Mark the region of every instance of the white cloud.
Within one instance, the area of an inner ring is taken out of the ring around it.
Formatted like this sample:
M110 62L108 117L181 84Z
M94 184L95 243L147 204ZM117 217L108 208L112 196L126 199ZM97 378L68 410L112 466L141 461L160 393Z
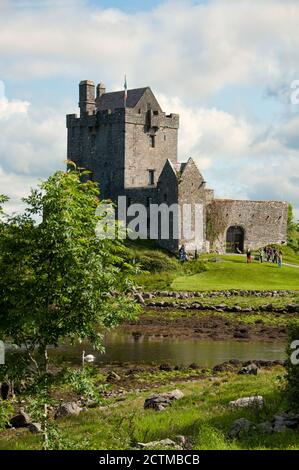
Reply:
M150 12L129 14L113 9L90 8L83 2L62 2L58 7L56 2L43 2L39 8L30 8L30 1L27 8L16 8L14 2L8 2L2 6L0 21L0 50L5 78L15 77L32 78L59 76L77 77L84 69L91 76L102 74L97 78L114 84L118 77L121 82L125 70L132 85L136 85L150 76L151 85L165 94L178 95L178 86L180 97L197 100L221 90L225 85L257 84L274 89L276 85L287 82L296 77L299 54L299 31L298 27L299 5L297 1L260 0L255 3L250 0L212 0L206 4L194 4L190 1L167 1Z
M10 101L6 98L0 98L0 105L0 193L8 195L11 199L10 209L17 210L20 205L20 198L27 194L31 185L37 182L40 177L44 177L58 169L63 167L66 156L66 140L64 116L55 114L53 110L47 109L32 110L28 102L14 100Z
M291 199L299 208L298 175L299 139L299 118L286 109L283 118L270 127L247 116L223 111L216 101L212 108L205 103L228 86L250 86L266 90L267 94L287 103L290 83L298 78L299 48L299 2L294 0L258 0L212 0L206 3L195 4L190 1L169 1L148 12L128 14L112 8L88 7L88 3L82 0L57 2L24 0L20 2L6 0L0 7L0 66L4 79L27 80L57 77L74 79L74 88L80 79L92 79L105 82L111 90L122 86L124 72L127 73L129 87L151 85L154 91L158 91L162 106L166 111L179 113L181 124L179 146L180 159L184 160L189 156L194 157L206 174L209 186L214 186L220 196ZM0 193L6 188L15 197L37 177L47 175L63 165L66 153L66 134L63 110L30 106L27 101L7 100L0 89L0 166ZM12 184L14 174L16 183Z

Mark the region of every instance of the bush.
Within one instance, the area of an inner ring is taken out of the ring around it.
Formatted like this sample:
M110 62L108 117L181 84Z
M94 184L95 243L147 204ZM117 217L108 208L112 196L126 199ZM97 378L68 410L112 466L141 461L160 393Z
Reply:
M299 325L292 325L289 329L286 366L287 373L286 377L287 381L287 385L286 389L288 401L292 409L299 410ZM297 344L293 343L297 341Z

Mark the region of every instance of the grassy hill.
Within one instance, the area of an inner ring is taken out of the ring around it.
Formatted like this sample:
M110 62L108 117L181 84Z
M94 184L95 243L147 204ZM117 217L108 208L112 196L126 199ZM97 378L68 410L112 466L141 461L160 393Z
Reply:
M247 264L244 256L234 256L224 255L219 257L219 261L213 263L209 263L209 268L207 271L190 276L179 276L172 282L171 287L175 290L209 290L214 289L216 290L229 289L268 290L285 289L299 289L299 268L284 265L281 269L276 264L270 263L262 263L255 261L251 264Z
M281 269L275 264L254 260L251 264L246 264L246 255L222 255L202 254L197 261L192 261L182 264L173 256L164 251L159 249L152 243L144 242L140 244L131 244L128 249L130 258L135 260L141 267L143 271L136 278L137 283L146 290L186 290L197 291L232 289L265 290L271 290L284 289L299 290L299 256L289 247L283 247L283 265Z

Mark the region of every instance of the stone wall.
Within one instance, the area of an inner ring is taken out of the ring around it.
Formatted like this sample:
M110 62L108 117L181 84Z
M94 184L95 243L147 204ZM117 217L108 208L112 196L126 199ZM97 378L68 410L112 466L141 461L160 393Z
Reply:
M156 185L167 158L176 163L177 159L177 147L179 120L177 115L166 116L165 113L157 112L155 116L152 111L142 111L140 115L134 110L126 110L125 137L125 187L145 187L149 185L149 170L155 170L154 181L154 185ZM155 121L152 122L151 116L155 117ZM152 145L152 139L154 139L154 148ZM154 123L154 127L150 126Z
M212 203L207 206L207 239L210 241L211 249L216 249L223 252L226 248L226 239L227 229L231 226L239 226L243 228L244 232L244 249L250 248L253 249L266 246L267 244L278 243L286 243L287 218L288 206L287 202L271 201L259 201L227 200L215 199Z

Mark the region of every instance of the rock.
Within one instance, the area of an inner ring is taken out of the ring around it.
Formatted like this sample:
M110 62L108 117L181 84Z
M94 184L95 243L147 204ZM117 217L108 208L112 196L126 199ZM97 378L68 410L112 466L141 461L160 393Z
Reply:
M273 427L271 423L269 422L263 422L255 426L255 428L259 433L264 434L272 434L273 432Z
M177 389L170 392L163 393L150 396L150 397L145 399L144 406L145 409L152 408L157 411L162 411L166 408L164 407L170 406L172 401L181 399L184 395L184 393Z
M116 372L112 371L110 371L107 376L106 378L107 382L109 382L120 381L121 379L121 378Z
M36 422L37 423L29 423L28 426L30 432L34 434L37 434L42 432L42 429L41 424Z
M171 449L174 450L183 450L183 447L177 444L173 441L167 438L159 441L154 441L146 443L138 442L137 444L137 448L140 449L144 449L157 448L163 450Z
M31 421L30 417L29 416L24 410L20 410L20 411L18 414L11 418L10 423L11 426L15 428L18 428L27 427Z
M252 422L244 418L240 418L233 422L229 431L227 435L230 439L239 438L243 435L249 432L250 429L252 425Z
M167 363L163 364L162 363L159 367L159 370L164 371L171 371L173 370L173 366L171 364Z
M239 370L238 374L257 375L259 369L257 365L253 363L252 363L245 367L243 367Z
M188 368L193 370L197 370L201 368L201 366L199 364L195 363L191 363Z
M274 432L283 432L287 429L285 428L297 429L299 426L299 414L289 413L282 413L273 417L273 426Z
M145 304L144 298L143 298L142 294L138 293L137 292L134 296L138 303L141 304Z
M229 406L232 408L240 408L253 407L262 408L264 405L264 400L262 396L252 396L248 397L240 398L234 401L229 401Z
M193 441L192 436L177 435L175 438L176 443L180 446L185 450L192 450L193 445Z
M75 402L66 402L60 404L55 413L55 419L56 419L68 416L77 416L82 410L82 408Z

